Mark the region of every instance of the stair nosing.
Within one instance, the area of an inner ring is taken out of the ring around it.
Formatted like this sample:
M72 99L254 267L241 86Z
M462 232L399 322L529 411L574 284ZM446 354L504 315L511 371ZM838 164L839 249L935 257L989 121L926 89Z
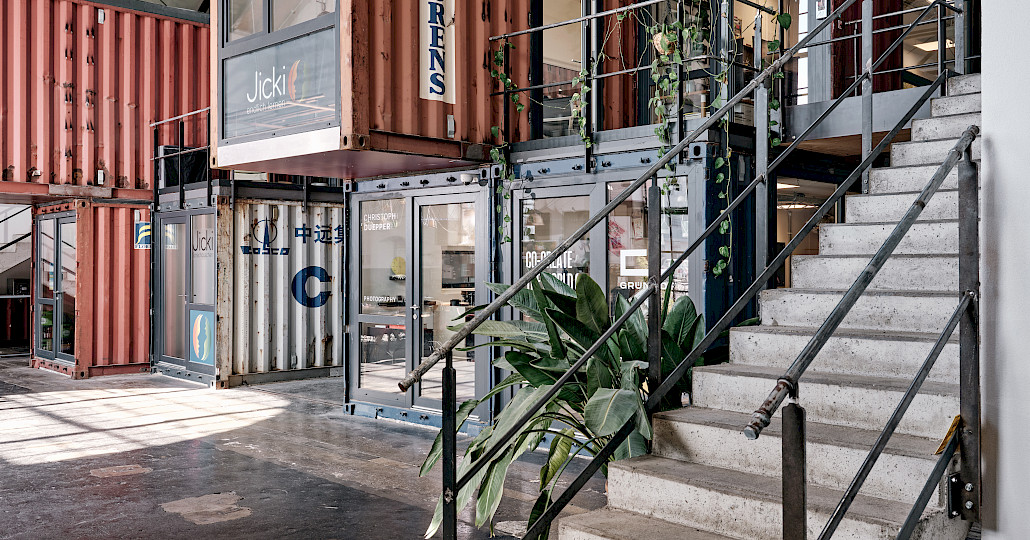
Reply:
M891 331L845 328L838 328L830 338L866 339L873 340L918 342L935 343L939 337L940 333L933 333L889 330ZM798 336L810 336L815 334L819 328L813 327L785 325L781 326L765 325L731 327L730 332L775 334ZM957 343L959 338L954 334L948 341Z
M891 296L924 297L937 297L944 298L953 297L958 300L962 295L958 290L952 291L915 290L871 289L867 289L862 296ZM849 291L846 289L811 289L790 287L790 288L767 289L761 292L764 295L779 295L792 293L831 295L842 296Z
M808 370L801 378L801 383L829 386L833 385L861 389L871 389L904 393L912 382L912 378L889 377L823 372L816 370ZM783 376L785 369L753 365L725 363L713 365L694 367L694 373L703 372L719 375L745 377L774 381ZM959 397L959 385L927 380L920 387L920 394L953 397Z
M593 522L599 521L595 517L597 513L608 514L621 521L627 521L631 526L635 520L655 521L660 522L662 531L670 533L676 538L684 538L688 540L693 537L703 540L734 540L733 538L719 533L702 529L631 511L606 506L586 513L560 517L558 521L559 530L563 527L568 527L594 535L612 534L610 530L596 527ZM634 530L635 534L629 536L621 535L617 538L631 538L635 540L639 538L639 532ZM590 520L585 523L580 522L576 519ZM690 536L680 536L686 534Z

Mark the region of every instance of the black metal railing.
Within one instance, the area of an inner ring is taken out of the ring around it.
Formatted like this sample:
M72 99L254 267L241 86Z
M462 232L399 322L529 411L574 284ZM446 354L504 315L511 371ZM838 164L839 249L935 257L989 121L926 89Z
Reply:
M174 169L176 177L178 190L178 206L181 210L185 205L187 176L183 161L185 157L192 158L202 152L208 155L210 145L186 147L186 130L187 122L195 120L199 115L205 115L205 130L200 140L208 141L211 125L211 112L209 107L150 124L153 130L154 152L154 173L153 194L155 211L159 208L159 197L160 189L167 186L160 186L162 177L168 177L169 165L174 162ZM176 129L176 143L171 153L161 153L161 129L170 124L174 125ZM213 190L213 177L205 158L203 169L206 173L206 205L211 205Z
M443 535L446 540L457 538L457 493L474 479L562 388L638 309L649 304L648 331L649 395L644 409L650 415L694 364L766 285L804 239L842 198L931 97L943 90L951 71L944 70L877 145L865 154L860 164L782 250L767 265L764 246L759 246L758 277L665 378L661 379L662 344L660 339L661 317L658 301L648 301L660 297L661 286L697 248L701 246L750 196L757 193L761 203L769 175L846 97L838 97L823 115L771 163L767 163L767 154L758 152L755 178L664 272L656 262L660 239L659 230L649 233L648 285L635 296L629 307L541 397L503 434L470 465L463 467L464 475L457 476L456 391L452 352L484 322L495 317L508 302L628 198L708 130L714 127L748 95L755 94L756 101L757 148L762 149L768 119L765 104L765 83L820 32L827 27L857 0L845 0L805 38L774 61L691 133L685 137L583 225L460 328L398 384L405 392L443 359L442 431L443 499ZM635 428L633 417L615 433L563 492L528 528L525 538L535 539L549 528L552 522L583 486L607 461ZM650 222L658 225L660 212L660 188L653 184L648 193ZM871 78L872 71L882 62L882 57L855 81L855 85ZM759 227L768 221L759 205L757 222ZM899 40L889 48L884 57L901 45ZM941 0L936 0L924 9L933 9Z

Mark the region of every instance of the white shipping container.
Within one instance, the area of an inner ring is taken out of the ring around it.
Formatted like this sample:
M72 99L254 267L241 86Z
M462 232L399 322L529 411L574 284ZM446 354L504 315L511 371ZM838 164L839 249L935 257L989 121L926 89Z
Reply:
M345 208L343 204L309 203L305 206L298 202L237 200L235 208L221 207L219 214L219 237L228 241L219 242L219 297L218 301L219 387L236 386L245 376L292 371L290 378L305 376L300 370L314 370L310 376L327 376L326 368L343 367L345 344Z

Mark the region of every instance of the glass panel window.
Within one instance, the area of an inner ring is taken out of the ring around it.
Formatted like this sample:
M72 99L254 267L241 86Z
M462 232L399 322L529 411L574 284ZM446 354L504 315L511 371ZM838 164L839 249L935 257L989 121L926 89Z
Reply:
M164 355L181 359L185 357L185 317L183 302L186 295L185 275L186 271L186 248L185 243L186 223L166 223L163 228L162 248L163 264L163 286L164 310L163 323Z
M646 286L648 271L648 228L646 195L650 182L648 182L617 207L608 220L608 285L611 293L624 295L628 298ZM686 178L680 178L675 183L671 183L662 198L661 235L662 270L668 269L673 261L689 247ZM688 265L684 261L673 275L673 299L688 293ZM632 182L608 183L608 200L610 201L623 192ZM663 288L668 285L664 281Z
M422 304L421 317L423 343L422 356L429 356L455 333L449 329L460 322L454 321L475 304L475 207L474 202L423 206L420 210L421 281ZM475 397L475 374L474 351L455 350L453 357L456 374L458 400L463 401ZM421 396L442 400L442 363L423 377L421 388ZM475 345L471 335L465 342L465 346Z
M192 303L213 305L215 301L215 281L216 277L215 250L215 214L205 214L191 216L191 235L190 242Z
M51 219L45 219L38 222L39 226L40 276L40 293L42 298L53 298L55 289L56 269L55 230L55 220Z
M54 309L52 305L46 304L40 304L40 328L38 340L38 348L48 351L54 352L53 329L54 331Z
M76 252L76 236L77 226L75 221L61 222L59 238L61 249L61 271L60 278L61 304L62 308L61 319L60 352L74 355L75 330L76 284L77 259Z
M568 197L526 199L522 201L521 217L522 239L521 267L523 272L533 268L569 235L574 232L589 219L589 196ZM587 239L583 238L575 244L549 267L547 271L559 277L574 287L576 273L589 272L589 252Z
M396 383L406 375L407 342L406 337L406 327L402 324L385 324L361 323L359 339L359 386L364 389L386 392L400 392Z
M571 24L543 31L543 84L547 85L575 79L582 69L582 48L581 25ZM571 96L580 90L569 84L545 87L543 94L544 137L556 137L578 133L578 127L573 126L573 112L570 107ZM581 17L581 0L548 0L543 3L543 23L547 25Z
M406 206L406 199L386 199L388 200L363 201L360 205L360 242L361 264L361 312L365 314L406 316L407 307L406 296L407 263L406 256L406 233L404 229Z
M336 11L337 0L272 0L272 31L280 30L318 17L332 14Z
M264 32L263 23L264 4L265 0L230 0L229 5L229 19L228 40L233 40Z

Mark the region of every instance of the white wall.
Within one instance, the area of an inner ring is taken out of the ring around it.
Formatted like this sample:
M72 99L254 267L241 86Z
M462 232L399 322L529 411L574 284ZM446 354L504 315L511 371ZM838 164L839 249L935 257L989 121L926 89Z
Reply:
M982 320L984 492L984 538L1014 540L1030 539L1030 346L1030 212L1030 170L1027 150L1030 146L1030 102L1027 90L1030 86L1030 63L1018 44L1023 39L1022 21L1030 20L1030 1L983 1L983 130L982 227L983 271Z

